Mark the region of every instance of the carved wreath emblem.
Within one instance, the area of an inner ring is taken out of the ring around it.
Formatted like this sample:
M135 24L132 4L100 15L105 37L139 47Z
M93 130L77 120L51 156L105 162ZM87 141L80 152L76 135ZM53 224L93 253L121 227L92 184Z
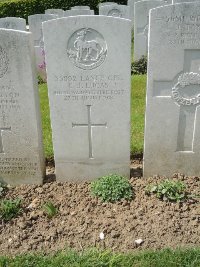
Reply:
M9 61L8 56L5 50L6 49L2 49L4 48L0 46L0 78L2 78L5 74L7 72L8 68Z
M89 69L93 69L101 65L104 61L106 57L107 53L107 45L102 35L96 31L92 29L87 28L83 28L75 32L69 39L67 47L67 53L70 60L73 64L79 68L87 70Z
M116 9L113 9L108 12L108 16L118 17L121 18L122 17L122 13L119 11L121 10L119 10L115 8Z
M200 102L200 87L199 88L199 93L196 93L191 96L186 97L183 92L186 87L192 85L195 87L196 86L200 86L200 80L200 74L191 72L189 73L184 73L179 76L178 81L172 89L172 96L176 102L180 105L198 105ZM189 95L189 92L187 92L187 95Z

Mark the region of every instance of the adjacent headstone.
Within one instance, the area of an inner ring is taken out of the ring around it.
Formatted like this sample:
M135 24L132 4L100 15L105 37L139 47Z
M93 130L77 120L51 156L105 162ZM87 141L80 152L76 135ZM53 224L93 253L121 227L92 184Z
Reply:
M130 20L116 18L103 16L77 16L47 22L43 23L44 38L45 46L48 77L47 76L50 103L51 117L51 121L53 133L53 140L57 180L90 180L100 176L112 173L116 173L128 176L130 175L129 159L130 155L130 81L131 35L131 24Z
M64 10L60 9L47 9L46 11L45 9L45 14L50 14L57 15L59 17L64 17Z
M170 177L173 173L178 172L188 175L200 176L200 109L199 110L200 102L200 38L199 25L200 3L196 2L191 4L187 3L158 8L151 11L150 22L150 32L149 51L147 97L145 137L144 162L144 177L151 176L155 174L163 175Z
M135 17L134 28L134 60L139 60L142 56L146 56L147 55L148 47L148 38L149 18L149 11L154 8L168 4L167 3L167 2L163 0L149 0L147 1L142 1L135 3L135 8L134 13L135 11L134 19Z
M130 7L129 7L125 5L109 4L111 5L107 5L101 6L99 8L99 15L103 15L116 17L130 19Z
M72 9L70 10L66 10L64 14L65 17L71 16L86 15L94 15L94 10L86 9Z
M43 46L43 39L42 26L42 22L57 18L58 18L58 16L53 14L34 14L36 15L32 15L28 16L29 31L33 33L32 34L34 42L34 46Z
M53 14L36 14L28 17L29 27L29 31L32 32L33 42L34 40L35 54L35 59L37 71L37 75L45 82L46 80L46 76L45 59L44 50L43 37L42 26L42 22L53 19L58 18L58 16Z
M192 2L196 2L200 1L200 0L172 0L173 4L179 3Z
M98 7L112 4L117 4L114 2L102 2L104 3L100 3L99 2Z
M22 18L14 17L6 17L4 18L0 18L0 28L11 29L17 30L26 31L26 20Z
M75 6L70 8L72 9L70 10L76 10L79 9L77 10L83 9L83 10L87 9L85 10L90 10L90 7L88 6Z
M39 108L39 100L35 71L33 49L31 37L31 33L13 30L0 29L0 116L0 182L5 182L13 185L22 184L41 184L44 176L45 170L43 151L41 126Z
M132 28L134 28L134 16L135 10L134 12L135 8L135 3L139 2L140 1L142 0L128 0L127 4L130 8L130 18L132 22ZM168 4L172 4L172 0L164 0L164 2L166 2Z

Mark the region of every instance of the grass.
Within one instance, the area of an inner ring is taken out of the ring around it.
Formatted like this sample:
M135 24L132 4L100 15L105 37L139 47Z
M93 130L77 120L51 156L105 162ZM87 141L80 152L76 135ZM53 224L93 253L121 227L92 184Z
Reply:
M131 85L132 83L131 104L131 155L138 154L142 153L143 149L144 129L144 117L145 97L146 79L146 75L136 75L132 76L132 80ZM48 96L46 83L39 86L40 98L42 118L43 137L45 153L46 158L52 158L53 156L52 135L50 123L49 107L48 100Z
M60 252L53 255L35 255L17 256L13 258L5 257L0 257L0 267L59 267L63 266L70 267L200 267L200 249L195 249L179 250L173 251L168 249L160 251L152 252L142 252L135 254L127 254L113 253L109 251L100 251L92 249L80 253L73 251Z

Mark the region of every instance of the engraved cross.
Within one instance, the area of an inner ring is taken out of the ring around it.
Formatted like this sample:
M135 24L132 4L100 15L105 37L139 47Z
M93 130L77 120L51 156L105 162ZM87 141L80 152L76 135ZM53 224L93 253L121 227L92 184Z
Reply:
M172 81L154 81L153 90L153 97L161 98L165 99L170 98L180 107L179 116L178 128L177 141L177 145L176 152L193 152L193 147L195 130L196 118L196 114L197 108L200 103L200 73L195 73L191 72L192 64L198 63L198 66L200 66L200 50L184 50L184 64L182 72L177 74Z
M0 128L0 153L4 153L3 140L2 141L3 137L2 135L3 131L11 131L11 127L6 127L8 128Z
M99 124L95 124L91 122L91 105L87 105L86 108L87 106L87 117L88 123L72 123L72 127L87 127L88 129L88 135L89 151L89 158L91 159L95 158L93 156L93 151L92 134L92 128L97 127L107 127L107 123L100 124L99 122Z

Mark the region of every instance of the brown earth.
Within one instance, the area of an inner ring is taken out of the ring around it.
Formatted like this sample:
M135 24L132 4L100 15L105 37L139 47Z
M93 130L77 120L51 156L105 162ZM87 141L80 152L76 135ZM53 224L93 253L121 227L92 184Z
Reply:
M28 252L48 252L70 247L80 250L90 247L104 247L119 251L124 251L148 249L153 249L200 246L200 202L192 200L182 203L173 203L160 201L154 196L146 196L145 189L148 184L163 179L162 177L155 177L147 179L141 178L142 169L140 160L135 160L131 166L131 177L130 181L135 191L135 198L131 202L123 201L114 204L108 203L102 203L97 199L90 196L89 183L79 183L81 184L55 182L54 167L48 167L46 183L42 186L38 186L24 185L9 189L3 197L7 199L21 198L23 201L23 213L16 218L8 222L0 222L0 255L16 254ZM200 177L186 177L177 173L173 178L186 182L188 193L200 195ZM42 207L43 203L50 200L59 209L59 213L50 220L44 213ZM99 235L102 231L105 236L105 240L100 240ZM143 243L138 245L134 242L138 239L142 239Z

